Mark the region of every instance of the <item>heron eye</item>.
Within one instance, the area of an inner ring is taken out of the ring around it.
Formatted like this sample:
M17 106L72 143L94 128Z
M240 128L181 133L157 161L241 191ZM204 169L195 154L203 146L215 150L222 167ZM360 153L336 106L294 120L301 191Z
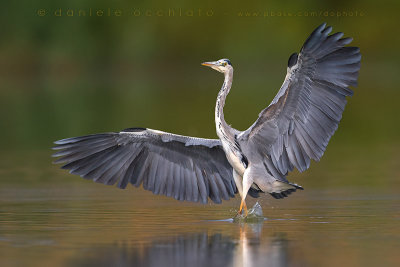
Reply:
M223 66L226 66L228 64L225 62L224 61Z

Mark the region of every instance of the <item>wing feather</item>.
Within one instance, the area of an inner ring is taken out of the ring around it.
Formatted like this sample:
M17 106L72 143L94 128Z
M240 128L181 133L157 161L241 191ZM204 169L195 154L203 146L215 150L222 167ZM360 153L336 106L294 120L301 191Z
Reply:
M345 47L351 42L353 38L342 38L344 33L335 33L328 36L332 28L322 24L309 36L297 57L297 61L289 60L288 72L282 86L269 106L261 112L255 123L247 130L241 133L238 138L242 148L246 148L253 154L269 158L272 166L267 166L275 178L280 179L279 175L285 175L295 167L301 172L309 168L311 159L318 161L322 156L331 137L336 130L341 119L346 103L346 96L350 96L354 93L348 86L357 86L358 72L360 68L361 55L358 47ZM274 172L275 167L279 173Z
M62 169L69 169L71 173L79 175L84 178L109 185L117 184L119 188L124 188L130 183L137 187L142 184L144 189L149 190L156 194L163 194L179 200L185 200L206 203L209 198L216 203L220 203L222 199L228 199L235 196L236 189L232 175L232 168L228 162L219 140L189 137L167 133L155 130L140 128L130 128L117 133L107 133L90 135L65 139L55 142L57 152L52 156L59 157L54 163L63 163Z

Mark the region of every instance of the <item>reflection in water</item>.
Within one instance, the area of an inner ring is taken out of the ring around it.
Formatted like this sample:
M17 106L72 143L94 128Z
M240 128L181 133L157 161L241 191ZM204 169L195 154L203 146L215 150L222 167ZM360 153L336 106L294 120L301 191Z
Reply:
M238 246L236 249L234 259L234 266L287 266L288 246L287 247L288 241L283 234L279 234L269 238L270 239L260 239L263 225L261 222L257 224L243 224L240 230L240 237Z
M71 263L74 266L183 266L204 266L208 267L215 266L287 266L287 256L288 242L285 238L285 235L278 235L270 239L265 240L261 239L261 232L263 227L263 223L257 224L244 224L240 226L240 235L236 238L218 233L209 235L206 231L194 234L184 234L164 239L156 240L144 244L131 246L126 241L109 247L102 247L87 251L78 258L74 259Z
M65 186L61 188L41 186L41 187L24 188L0 187L0 266L41 266L44 258L48 266L207 266L381 266L400 266L400 259L398 255L399 233L399 195L394 192L374 188L368 191L364 188L357 190L352 189L340 190L333 188L327 191L311 190L291 202L281 202L274 208L264 203L263 207L269 219L258 223L232 223L233 220L214 220L231 216L234 210L226 212L231 204L208 207L197 205L177 205L171 200L161 201L144 191L124 194L100 186L90 191L91 185L84 187Z

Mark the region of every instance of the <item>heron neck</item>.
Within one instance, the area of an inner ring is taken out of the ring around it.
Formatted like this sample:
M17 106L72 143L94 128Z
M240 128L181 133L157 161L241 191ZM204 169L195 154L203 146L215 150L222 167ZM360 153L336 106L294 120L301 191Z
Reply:
M224 82L219 92L216 103L215 112L215 118L217 133L221 139L223 134L226 138L226 135L232 132L232 128L227 124L224 118L224 114L223 110L225 103L226 98L230 90L232 85L233 75L233 69L230 69L229 71L225 73L225 77Z

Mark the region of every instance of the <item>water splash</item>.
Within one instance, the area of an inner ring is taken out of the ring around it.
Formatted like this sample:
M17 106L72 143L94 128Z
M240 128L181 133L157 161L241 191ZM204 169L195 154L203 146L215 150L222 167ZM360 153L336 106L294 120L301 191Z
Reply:
M247 216L243 215L245 214L238 214L233 218L233 222L244 223L258 223L263 221L267 219L263 216L263 213L261 205L257 202L256 202L254 206L250 209L249 208Z

